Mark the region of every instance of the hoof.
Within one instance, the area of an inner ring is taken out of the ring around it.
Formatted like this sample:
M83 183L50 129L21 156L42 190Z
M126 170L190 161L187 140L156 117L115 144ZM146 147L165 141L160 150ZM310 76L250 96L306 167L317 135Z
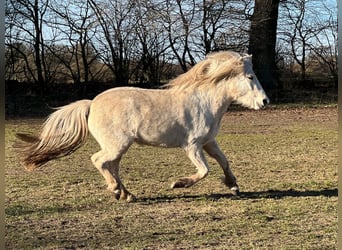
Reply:
M121 190L119 189L115 186L108 186L107 189L107 191L113 194L115 199L118 200L120 199L121 194Z
M187 178L183 178L178 180L173 183L172 183L171 187L172 189L177 188L186 188L192 186L194 184L192 179Z
M239 188L237 184L236 185L236 181L234 181L234 184L228 182L226 178L227 177L222 177L221 179L222 183L229 187L231 191L234 196L239 196L240 194Z
M121 189L116 187L111 187L113 186L107 188L107 190L113 194L115 199L117 200L121 200L129 202L133 202L136 201L136 197L130 193L125 189Z
M119 199L121 201L133 202L137 200L134 195L127 191L125 191L121 190L121 195Z
M240 192L238 187L234 186L236 187L232 187L231 189L231 193L232 191L233 196L240 196Z
M113 194L114 192L114 198L117 200L119 200L121 195L121 190L119 189L115 189L117 190L114 190Z
M121 201L134 202L136 201L136 197L130 193L128 192L121 192L121 196L119 198Z

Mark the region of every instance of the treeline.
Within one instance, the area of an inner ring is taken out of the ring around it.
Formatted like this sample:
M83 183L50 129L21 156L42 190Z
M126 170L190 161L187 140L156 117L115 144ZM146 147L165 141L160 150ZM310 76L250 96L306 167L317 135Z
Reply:
M246 0L120 0L6 0L5 40L6 72L5 79L9 82L31 82L43 90L60 83L67 83L77 86L91 84L108 84L105 86L134 85L149 87L159 85L187 70L211 52L219 50L233 50L241 52L251 52L250 34L257 34L267 26L259 25L252 33L253 23L263 21L255 15L256 5L271 2L278 8L273 17L276 21L276 39L274 60L275 66L273 72L283 87L292 87L290 83L314 83L317 78L321 84L337 84L337 11L336 2L321 0L254 1ZM264 10L259 8L259 14ZM271 38L265 37L265 42Z

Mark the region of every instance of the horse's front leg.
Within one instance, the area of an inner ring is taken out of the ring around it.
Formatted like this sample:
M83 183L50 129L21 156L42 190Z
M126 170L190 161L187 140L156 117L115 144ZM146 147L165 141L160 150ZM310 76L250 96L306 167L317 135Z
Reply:
M222 168L224 172L225 176L224 178L224 182L231 190L233 194L234 195L239 195L239 188L236 182L236 178L232 172L229 166L229 163L223 152L221 150L217 144L216 141L213 141L208 143L203 147L206 152L217 161Z
M171 186L171 188L185 188L189 187L193 185L205 177L206 177L209 171L209 167L203 153L202 147L197 145L192 145L186 148L186 152L188 156L192 162L197 168L197 173L191 176L187 177L181 178L174 182Z

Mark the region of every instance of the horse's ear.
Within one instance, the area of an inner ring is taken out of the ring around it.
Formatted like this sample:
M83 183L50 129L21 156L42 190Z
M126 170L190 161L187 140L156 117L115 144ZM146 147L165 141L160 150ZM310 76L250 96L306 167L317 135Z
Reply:
M245 61L252 61L252 55L246 54L245 54L241 56L239 61L241 62L239 63L243 63Z
M251 60L252 58L252 54L244 54L242 58L244 59Z

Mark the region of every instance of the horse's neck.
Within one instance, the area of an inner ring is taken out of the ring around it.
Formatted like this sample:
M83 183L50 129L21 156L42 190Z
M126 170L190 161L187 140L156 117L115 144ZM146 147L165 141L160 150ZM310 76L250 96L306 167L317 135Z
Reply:
M218 100L212 104L212 111L215 117L217 117L217 119L221 120L223 116L226 112L228 108L231 103L232 102L226 99L224 100Z
M223 91L219 91L219 90L216 91L212 90L208 91L202 90L204 91L196 91L191 95L193 95L192 99L197 101L202 108L207 110L206 111L206 112L210 112L213 116L220 120L224 114L227 110L232 101L227 97Z

